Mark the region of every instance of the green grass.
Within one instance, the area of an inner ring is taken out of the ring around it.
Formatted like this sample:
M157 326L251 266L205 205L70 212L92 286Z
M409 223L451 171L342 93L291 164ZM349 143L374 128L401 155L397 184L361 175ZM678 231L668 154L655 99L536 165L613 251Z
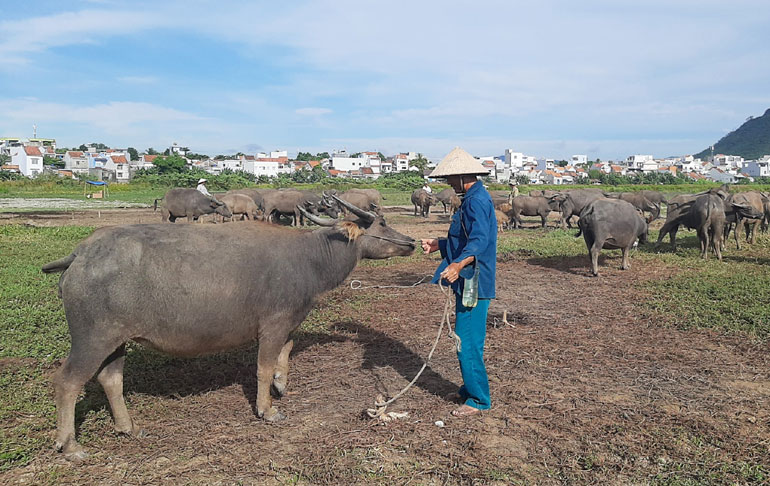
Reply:
M698 239L693 232L681 230L678 237L678 246L675 252L669 250L667 238L659 251L652 244L642 245L631 256L631 265L660 265L676 267L675 275L669 279L645 283L640 286L650 296L643 305L645 311L660 315L665 322L680 328L715 328L727 333L740 332L761 340L770 339L770 235L760 235L754 245L744 245L737 251L733 240L729 241L723 255L724 261L720 262L710 255L708 260L701 260ZM578 230L556 230L527 229L504 232L498 239L498 258L538 258L543 259L584 258L587 272L589 264L584 239L574 237ZM620 257L620 250L603 250L602 255ZM650 231L649 241L656 242L658 231Z
M88 227L33 228L22 226L0 225L0 424L0 471L26 464L41 450L51 446L50 434L54 426L54 409L49 376L54 362L67 356L69 348L69 338L63 310L57 291L58 275L45 275L39 270L42 264L65 256L93 230ZM632 265L656 265L672 267L675 275L669 279L638 284L648 298L642 305L652 318L680 327L707 327L730 333L743 333L751 338L766 339L770 336L770 236L761 234L756 244L738 251L729 242L724 262L700 260L697 239L692 232L680 232L679 247L675 253L666 248L657 253L651 246L643 246L632 255ZM506 231L499 239L499 258L549 259L584 258L587 272L588 262L583 239L574 237L576 230L525 230ZM199 371L229 363L254 364L255 345L241 350L193 360L179 360L146 350L131 349L127 366L157 375L173 374L183 365L193 377ZM301 331L310 334L329 333L328 326L343 310L366 304L365 295L347 300L330 299L311 313ZM103 395L97 394L81 407L89 417L82 429L84 445L90 440L87 432L93 424L108 420ZM368 261L361 264L372 267L409 263L426 257L418 254L392 260ZM767 471L748 464L744 467L746 477L767 477ZM657 484L676 484L665 481L677 477L677 471L666 471ZM619 251L603 251L616 257L609 264L619 264ZM658 234L653 231L649 238L654 242ZM136 377L144 374L134 372L129 375Z

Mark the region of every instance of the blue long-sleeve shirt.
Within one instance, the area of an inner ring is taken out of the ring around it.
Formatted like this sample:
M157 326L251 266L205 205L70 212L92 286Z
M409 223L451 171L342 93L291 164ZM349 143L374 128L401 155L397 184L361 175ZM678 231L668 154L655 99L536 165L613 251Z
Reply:
M490 299L495 298L497 223L492 198L479 180L469 189L463 198L460 208L452 218L447 238L439 240L439 248L443 260L435 272L432 283L438 283L442 271L451 263L459 262L470 256L475 257L475 262L463 268L458 279L451 286L456 295L462 295L464 278L472 278L476 264L480 267L478 297L482 299ZM445 279L444 284L449 285Z

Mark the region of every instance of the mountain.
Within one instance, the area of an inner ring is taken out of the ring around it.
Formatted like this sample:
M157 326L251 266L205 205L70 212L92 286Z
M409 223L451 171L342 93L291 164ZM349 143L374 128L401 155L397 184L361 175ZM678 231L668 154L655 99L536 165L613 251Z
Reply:
M741 156L746 160L752 160L760 158L765 155L770 155L770 108L761 117L755 118L751 117L742 125L737 129L731 132L718 141L714 146L714 154L736 155ZM704 159L712 154L710 147L695 155L695 157Z

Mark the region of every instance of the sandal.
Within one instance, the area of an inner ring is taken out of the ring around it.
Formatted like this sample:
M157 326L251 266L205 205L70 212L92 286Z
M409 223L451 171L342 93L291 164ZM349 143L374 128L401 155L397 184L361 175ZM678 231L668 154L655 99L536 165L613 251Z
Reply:
M481 413L483 410L467 405L462 405L451 412L451 415L455 417L463 417L476 415Z

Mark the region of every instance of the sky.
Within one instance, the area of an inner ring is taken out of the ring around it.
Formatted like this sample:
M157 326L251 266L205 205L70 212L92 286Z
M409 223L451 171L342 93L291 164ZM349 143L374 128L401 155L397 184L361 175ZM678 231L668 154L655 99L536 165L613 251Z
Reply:
M175 143L208 155L277 150L320 152L344 149L350 151L419 152L436 161L458 145L477 156L500 155L508 148L530 155L560 159L583 153L591 159L618 160L637 153L663 157L696 153L770 107L770 11L766 0L582 0L497 1L409 0L219 1L0 0L0 136L30 138L35 124L38 137L55 138L59 146L72 147L95 141L114 147L162 150Z

